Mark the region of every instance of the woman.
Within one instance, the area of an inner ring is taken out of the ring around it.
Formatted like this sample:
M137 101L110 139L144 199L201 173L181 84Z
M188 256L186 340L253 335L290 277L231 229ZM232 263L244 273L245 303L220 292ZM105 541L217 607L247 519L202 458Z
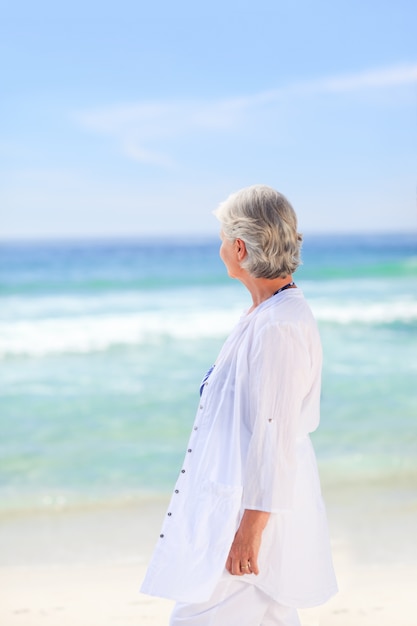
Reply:
M207 374L201 386L201 398L184 462L177 481L160 537L142 587L143 592L177 600L170 622L171 626L295 626L300 624L296 609L324 603L337 589L331 558L327 526L314 453L308 434L318 427L322 352L317 327L302 293L293 282L292 274L300 263L301 236L297 232L296 215L286 198L270 187L255 185L232 194L215 212L221 224L221 256L230 277L240 280L251 293L252 305L242 317L222 348L215 364Z

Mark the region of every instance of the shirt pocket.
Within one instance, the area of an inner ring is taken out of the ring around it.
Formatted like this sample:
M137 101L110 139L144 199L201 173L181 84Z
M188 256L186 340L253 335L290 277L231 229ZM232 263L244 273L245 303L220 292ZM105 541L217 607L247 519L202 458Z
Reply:
M195 504L189 512L191 541L194 545L194 550L204 553L210 552L214 555L218 555L226 558L237 529L240 513L242 497L242 487L228 485L217 482L206 480L200 486L196 496Z
M142 589L146 593L171 598L181 602L203 602L209 598L224 571L226 560L239 522L242 493L242 487L225 485L204 479L192 493L187 494L186 500L166 525L148 571L146 582Z

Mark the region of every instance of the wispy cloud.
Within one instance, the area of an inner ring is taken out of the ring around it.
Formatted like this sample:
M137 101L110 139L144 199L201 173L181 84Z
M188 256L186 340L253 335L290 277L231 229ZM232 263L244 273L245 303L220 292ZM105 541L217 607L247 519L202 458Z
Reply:
M208 102L192 101L151 102L122 105L79 113L75 116L78 123L88 130L113 137L117 142L126 156L141 162L168 167L173 165L173 160L163 151L157 149L161 143L165 150L169 142L179 137L186 138L204 132L225 132L237 127L248 104L239 100L221 100ZM154 148L149 148L150 143Z
M291 83L281 88L263 91L235 101L247 107L253 106L260 103L277 101L285 97L302 94L309 95L324 93L355 92L385 88L389 88L417 83L417 63L392 66L350 74L345 74Z
M297 82L278 88L238 97L213 100L151 101L121 105L79 112L74 116L78 124L87 130L112 137L120 147L121 151L129 158L140 162L163 167L174 166L174 159L169 156L169 143L179 138L185 139L206 133L231 133L248 123L248 119L264 105L276 104L297 96L312 96L322 93L351 93L386 88L392 88L417 82L417 63L392 66L355 73L321 78L308 81Z
M321 83L323 91L355 91L364 89L381 88L410 84L417 81L417 63L413 64L407 64L382 68L350 75L338 76L326 79L318 83L319 88Z

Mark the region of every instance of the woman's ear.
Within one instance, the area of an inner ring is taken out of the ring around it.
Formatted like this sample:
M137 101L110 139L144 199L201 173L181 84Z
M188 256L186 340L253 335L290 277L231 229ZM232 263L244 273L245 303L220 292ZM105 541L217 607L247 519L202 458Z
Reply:
M236 249L238 261L242 261L245 257L247 253L246 250L245 242L239 238L235 240Z

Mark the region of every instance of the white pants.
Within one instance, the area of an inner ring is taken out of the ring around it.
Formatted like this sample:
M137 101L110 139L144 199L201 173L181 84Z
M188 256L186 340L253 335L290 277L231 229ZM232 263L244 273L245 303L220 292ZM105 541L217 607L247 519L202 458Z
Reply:
M170 626L301 626L296 609L281 605L253 585L246 583L230 575L227 579L223 577L208 602L187 604L176 603L170 621Z

